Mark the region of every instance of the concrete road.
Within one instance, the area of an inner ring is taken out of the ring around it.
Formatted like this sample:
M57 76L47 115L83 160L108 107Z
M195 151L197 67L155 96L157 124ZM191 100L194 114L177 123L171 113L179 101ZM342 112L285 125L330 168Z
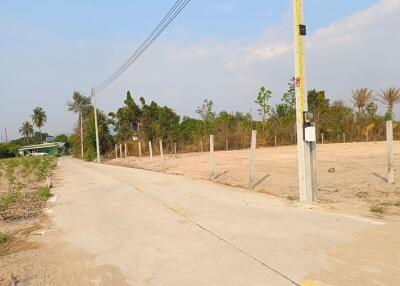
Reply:
M63 234L63 238L74 247L91 254L98 265L113 265L119 268L130 285L335 285L345 273L335 273L333 261L341 260L339 264L354 269L351 258L332 257L331 249L354 242L359 233L383 227L367 220L352 218L304 207L263 194L215 184L207 181L195 180L183 177L120 167L83 162L69 158L60 158L56 176L57 184L54 190L58 197L52 211L51 218L55 225ZM376 269L365 268L365 273L359 272L360 277L369 273L377 277ZM379 261L383 270L387 267Z

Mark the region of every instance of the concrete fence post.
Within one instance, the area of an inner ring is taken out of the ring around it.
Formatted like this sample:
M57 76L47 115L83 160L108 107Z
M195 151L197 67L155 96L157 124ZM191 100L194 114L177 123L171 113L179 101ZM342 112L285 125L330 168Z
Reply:
M160 152L160 156L163 161L164 158L163 149L163 145L162 140L159 140Z
M229 146L227 138L226 141L226 151L229 151Z
M210 135L210 162L209 160L210 168L210 179L213 180L215 179L215 166L214 143L214 135Z
M324 133L322 133L321 136L321 144L324 144Z
M150 160L154 159L153 158L152 149L152 143L150 140L148 144L149 144L149 152Z
M274 140L275 146L276 148L278 144L277 141L277 136L275 134Z
M142 156L141 143L139 140L138 145L138 146L139 158L143 157Z
M203 141L200 141L200 152L203 152Z
M346 135L347 134L343 133L343 143L346 143Z
M120 158L123 158L123 156L122 153L123 155L122 150L122 146L121 142L119 147L120 151Z
M178 144L174 143L174 154L177 155L177 145Z
M116 160L118 157L118 147L116 143L115 145L115 154Z
M252 130L251 141L250 161L249 180L249 189L252 190L253 190L255 183L255 165L256 147L256 140L257 132L256 130Z
M127 144L125 141L124 146L125 158L129 157L128 156L128 153Z
M394 121L390 120L386 122L386 134L387 146L387 150L388 168L387 181L390 185L394 183L394 162L393 143L393 122Z

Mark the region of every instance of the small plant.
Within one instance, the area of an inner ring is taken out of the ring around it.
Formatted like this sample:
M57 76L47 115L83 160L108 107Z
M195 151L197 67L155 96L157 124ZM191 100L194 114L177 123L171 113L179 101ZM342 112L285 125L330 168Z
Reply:
M289 195L288 194L287 199L291 201L295 201L299 199L295 196Z
M370 206L370 211L375 213L384 214L385 210L385 207L381 205L373 205L375 206Z
M8 233L4 232L0 232L0 244L3 244L7 242L11 239L11 235Z
M49 188L47 187L43 187L39 188L36 192L35 190L34 195L41 199L45 201L47 201L52 195Z
M19 200L21 199L22 195L20 192L10 192L1 196L0 197L0 210L5 210L9 208L10 208L11 205L15 203Z

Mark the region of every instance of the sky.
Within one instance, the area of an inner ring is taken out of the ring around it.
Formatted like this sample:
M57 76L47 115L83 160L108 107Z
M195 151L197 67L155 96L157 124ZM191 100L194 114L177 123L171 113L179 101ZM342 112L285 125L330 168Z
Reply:
M172 108L181 115L195 116L194 111L206 98L214 101L216 110L251 112L256 115L255 98L260 87L265 86L273 91L272 104L278 103L294 72L292 12L291 0L192 0L165 32L161 36L126 73L97 96L98 107L107 113L121 106L128 89L137 100L141 96ZM0 5L0 139L4 140L4 129L6 125L10 139L19 137L18 130L23 121L29 120L34 107L41 106L47 111L48 121L42 130L54 135L71 132L77 119L76 115L67 111L66 103L72 96L74 89L88 95L90 87L98 84L110 75L124 62L151 31L176 0L125 1L87 0L1 0ZM308 28L307 45L307 62L308 88L325 90L330 100L342 100L348 103L352 90L361 87L368 87L378 92L390 86L400 86L400 58L398 54L400 43L400 16L400 0L304 0L305 20Z

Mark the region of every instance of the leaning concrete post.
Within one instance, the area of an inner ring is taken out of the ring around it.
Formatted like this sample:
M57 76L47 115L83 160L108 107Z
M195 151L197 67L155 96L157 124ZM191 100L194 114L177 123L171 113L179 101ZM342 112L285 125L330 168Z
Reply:
M324 144L324 133L322 133L321 136L321 144Z
M123 155L122 150L122 145L121 143L119 147L120 149L120 158L124 157L123 156L122 153Z
M124 147L125 157L126 159L128 156L127 143L124 143Z
M163 145L162 140L159 140L160 152L160 156L163 161L164 158L163 149Z
M255 165L256 147L256 138L257 132L256 130L252 130L251 140L251 144L250 163L249 182L249 188L251 191L254 187L255 179Z
M118 147L116 143L115 145L115 152L116 160L118 157Z
M150 140L148 144L149 144L149 150L150 160L154 159L153 158L152 149L152 143Z
M393 120L388 120L390 121L386 121L386 132L387 146L387 150L388 168L387 181L390 185L394 183L394 163L393 144Z
M209 161L210 167L210 179L213 180L214 180L215 176L215 165L214 148L214 135L210 135L210 163Z
M138 144L139 158L143 157L142 156L141 143L139 140Z

